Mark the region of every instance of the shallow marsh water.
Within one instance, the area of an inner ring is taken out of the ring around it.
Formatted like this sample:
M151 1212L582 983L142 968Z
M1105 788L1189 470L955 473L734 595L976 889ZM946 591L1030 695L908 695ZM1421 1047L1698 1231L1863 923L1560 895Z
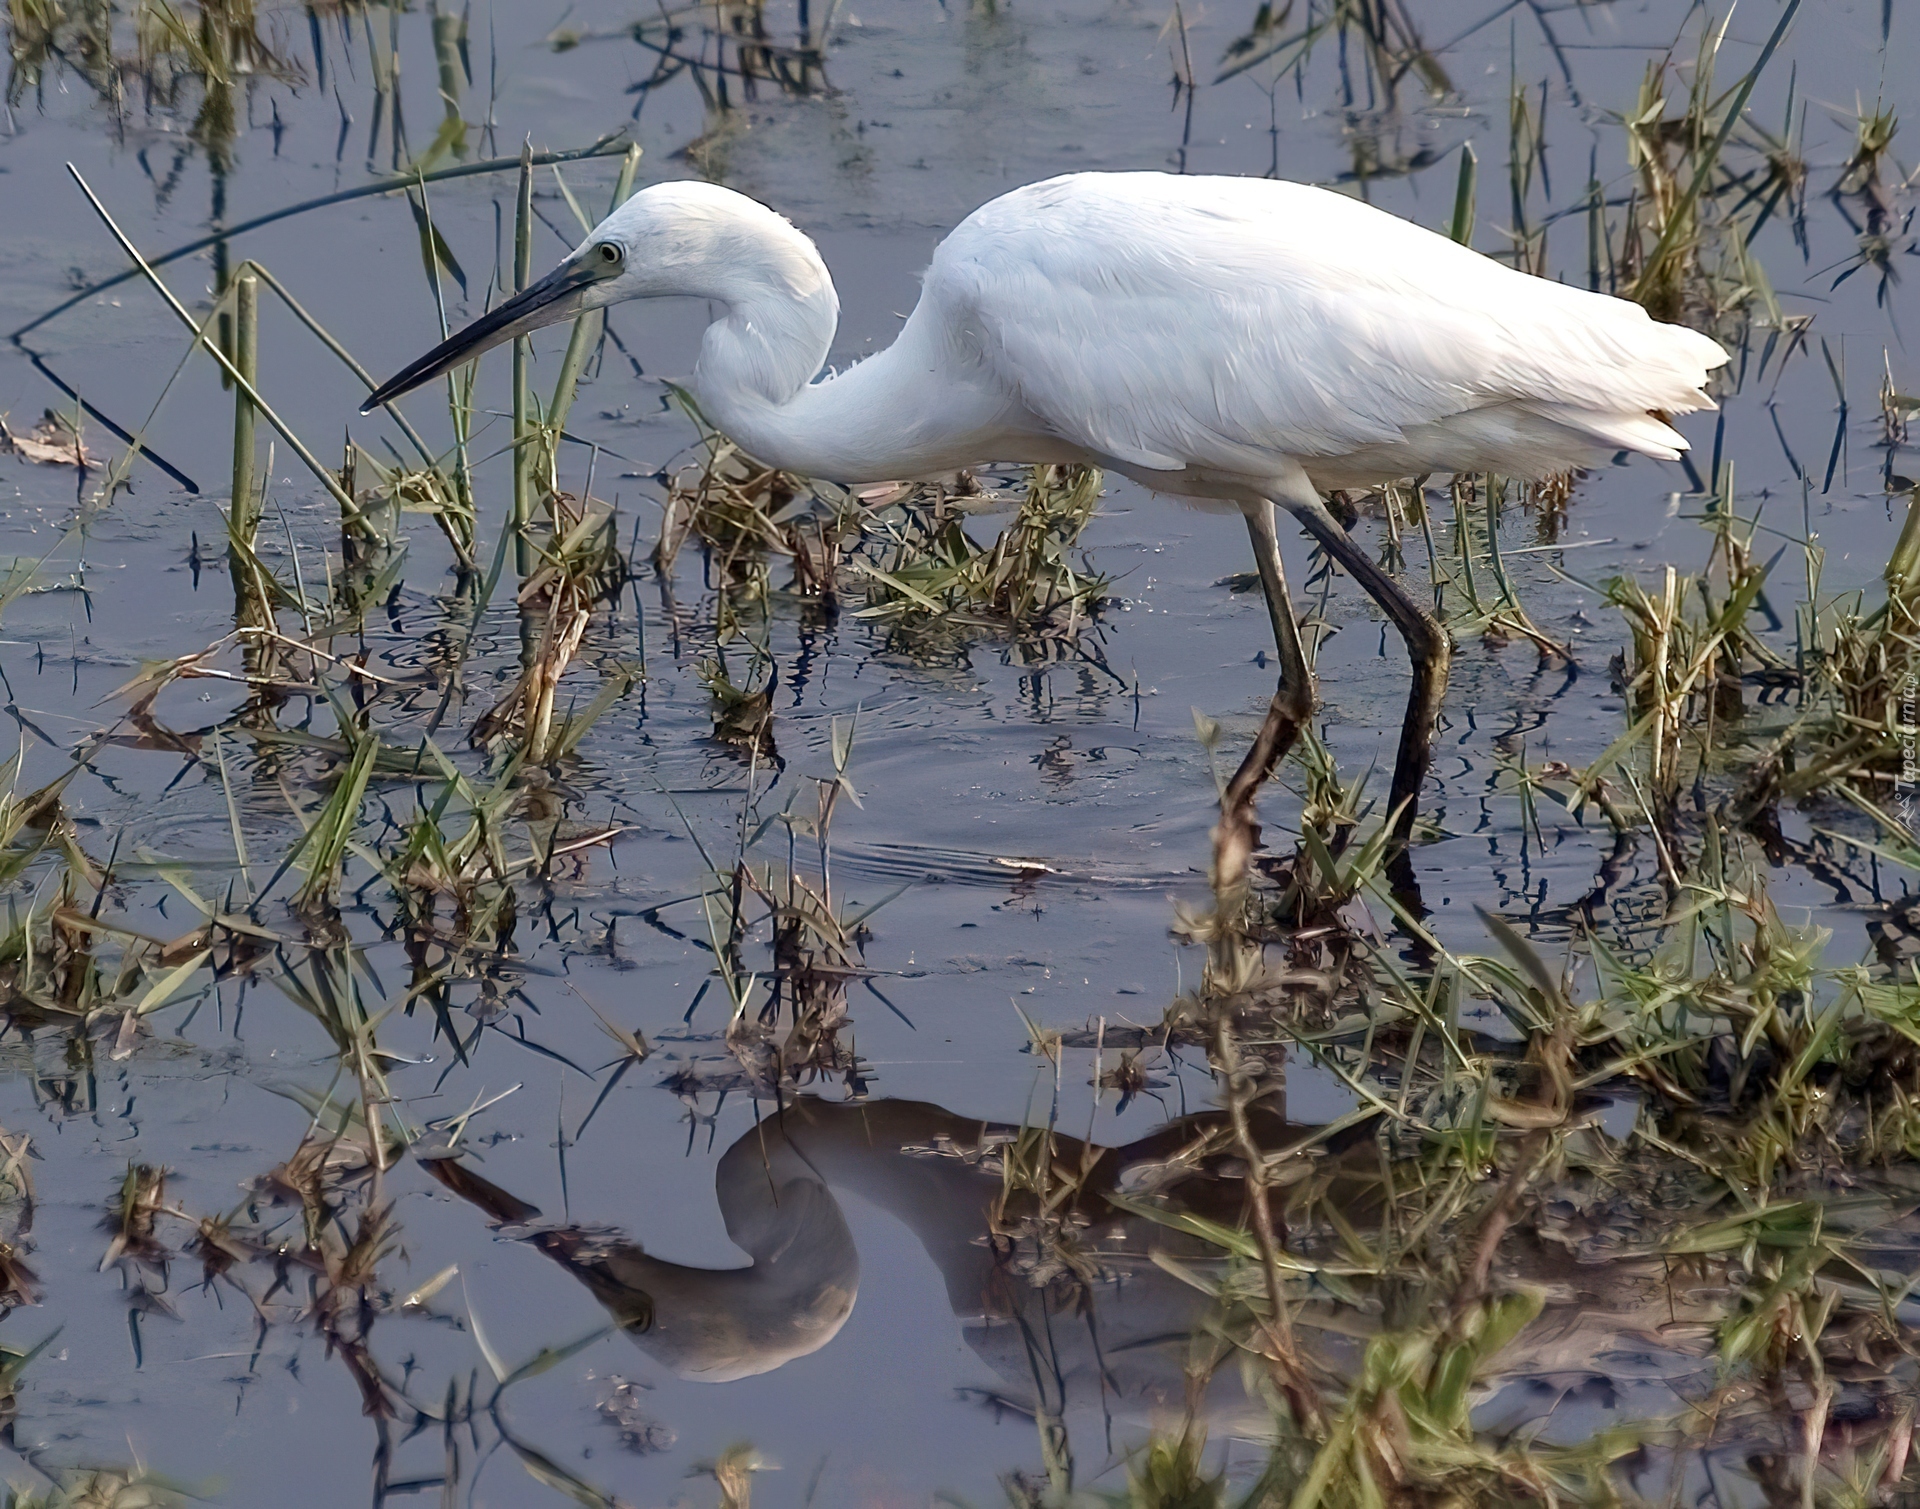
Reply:
M829 772L835 720L858 719L833 861L847 903L879 903L847 1034L871 1095L941 1107L960 1123L1045 1120L1118 1147L1213 1099L1204 1052L1170 1053L1150 1095L1094 1100L1091 1047L1067 1047L1058 1077L1027 1029L1153 1024L1202 963L1168 936L1175 901L1203 906L1215 789L1193 710L1221 721L1233 759L1272 691L1271 644L1259 600L1222 584L1248 567L1240 527L1112 480L1084 548L1113 585L1098 655L1036 664L989 638L918 657L874 625L778 603L771 620L777 771L716 742L701 676L717 606L696 548L665 583L644 565L670 469L695 439L661 382L690 367L704 309L622 310L569 428L599 449L594 487L640 544L629 590L596 616L569 692L585 702L603 665L644 660L646 674L552 777L552 807L574 831L621 830L522 886L511 947L446 996L474 1048L456 1057L430 1013L395 1011L379 1027L395 1091L417 1124L511 1091L466 1129L483 1176L556 1220L621 1228L656 1259L714 1268L741 1262L714 1198L719 1159L766 1111L722 1084L726 1008L694 896L746 826ZM712 1503L723 1485L688 1474L751 1441L763 1504L995 1503L1002 1474L1036 1464L1035 1430L954 1314L938 1251L882 1178L843 1204L859 1260L858 1301L831 1343L755 1377L694 1383L607 1335L511 1390L501 1411L524 1449L432 1431L385 1447L350 1373L309 1324L264 1324L235 1289L195 1286L196 1259L102 1271L104 1213L130 1163L168 1168L167 1200L213 1216L294 1151L338 1068L334 1044L266 972L213 984L82 1059L54 1032L1 1041L0 1127L33 1138L35 1307L10 1314L9 1346L59 1334L21 1383L14 1445L44 1468L135 1462L231 1503L342 1504L370 1491L488 1505L563 1501L532 1453L632 1504ZM841 289L840 363L892 337L932 244L974 205L1011 186L1079 167L1267 173L1344 186L1432 226L1451 219L1460 144L1479 148L1479 248L1503 247L1510 82L1544 94L1546 155L1530 214L1581 203L1591 163L1613 194L1628 172L1619 124L1648 62L1701 24L1685 4L1423 5L1417 15L1456 89L1369 98L1371 73L1329 40L1300 71L1206 82L1252 6L872 4L835 10L822 91L713 103L686 73L636 95L659 61L630 35L642 11L596 3L472 10L469 155L579 147L623 128L644 148L640 181L702 172L774 204L819 241ZM58 56L11 107L0 151L0 320L11 330L124 264L61 166L72 161L143 250L161 251L227 225L407 166L370 81L392 51L410 142L422 153L443 114L427 10L270 8L261 27L291 74L241 82L236 137L222 145L130 84L117 108ZM1451 948L1489 949L1475 905L1506 915L1558 958L1578 907L1628 928L1665 908L1654 848L1560 816L1529 836L1502 759L1592 761L1624 726L1607 663L1625 638L1619 617L1576 582L1705 562L1697 478L1639 458L1582 478L1554 536L1514 509L1506 543L1527 611L1576 661L1544 664L1527 644L1461 643L1430 803L1439 830L1413 854L1435 934ZM1805 9L1752 97L1756 120L1806 105L1807 248L1776 215L1753 242L1788 315L1814 315L1807 340L1762 362L1761 332L1721 413L1687 420L1702 477L1730 461L1738 506L1827 548L1826 591L1876 582L1900 524L1885 481L1915 459L1879 446L1881 376L1912 392L1913 282L1844 272L1858 238L1829 201L1863 101L1915 118L1920 31L1870 0ZM7 604L0 654L28 792L58 775L144 663L199 651L232 628L221 519L232 401L204 359L177 382L146 438L200 493L136 463L132 488L68 533L98 478L0 456L0 553L44 561L37 589ZM237 885L229 789L261 883L295 836L289 791L313 808L312 769L228 734L210 763L202 737L242 707L231 682L175 682L152 709L192 754L149 734L103 745L64 796L92 858L118 856L111 902L124 925L171 939L199 920L164 870L208 897ZM487 1370L474 1330L510 1365L605 1325L591 1293L405 1160L387 1175L397 1227L382 1279L399 1296L458 1266L425 1306L368 1323L371 1350L433 1398ZM439 339L413 216L392 194L298 215L237 239L379 376ZM87 298L25 339L89 403L133 429L183 353L182 330L137 280ZM1351 580L1326 582L1319 661L1325 741L1346 775L1392 760L1405 657ZM404 574L350 646L403 683L433 663L462 611L440 532L412 517ZM355 414L363 390L271 303L262 323L261 389L327 460L344 426L371 446L386 421ZM1867 920L1907 891L1907 873L1853 854L1847 880L1790 863L1770 872L1773 899L1834 929L1830 959L1864 957ZM469 280L461 320L511 248L512 173L433 185L431 213ZM277 448L263 558L315 586L340 560L335 504ZM415 974L380 882L352 858L343 913L372 1010L403 1003ZM475 630L462 707L469 720L518 674L519 624L504 589ZM1098 1388L1071 1415L1081 1483L1118 1490L1143 1420L1103 1420ZM0 405L16 431L63 398L17 348L0 349ZM1287 1116L1317 1126L1354 1104L1333 1074L1294 1064ZM654 1045L576 1133L610 1077L609 1042L589 1005ZM1776 17L1771 4L1737 12L1720 65L1729 80L1748 67ZM1547 271L1585 280L1586 217L1570 213L1547 231ZM536 270L574 238L571 210L541 175ZM382 714L389 743L417 740L439 697L405 689ZM1783 812L1788 839L1871 831L1847 808ZM189 307L210 308L213 270L198 256L165 271ZM563 169L583 205L604 206L617 158ZM498 537L509 484L497 458L480 501L483 550ZM375 781L367 811L407 818L417 784ZM280 726L334 732L326 703L293 699ZM507 409L504 355L482 364L481 407ZM1275 788L1262 807L1278 845L1299 803ZM1219 1430L1213 1450L1254 1473L1261 1453ZM446 416L427 393L408 411L438 445ZM1201 83L1178 92L1182 27ZM1911 267L1908 229L1896 215L1890 262ZM589 447L573 446L562 476L583 487ZM565 338L537 342L544 384Z

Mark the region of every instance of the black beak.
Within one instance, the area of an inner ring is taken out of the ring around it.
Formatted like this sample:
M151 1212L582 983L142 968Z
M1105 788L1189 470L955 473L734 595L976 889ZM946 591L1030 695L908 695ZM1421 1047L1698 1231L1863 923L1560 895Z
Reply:
M571 260L499 305L403 369L366 399L359 410L366 414L503 342L578 314L585 292L602 276L591 265Z

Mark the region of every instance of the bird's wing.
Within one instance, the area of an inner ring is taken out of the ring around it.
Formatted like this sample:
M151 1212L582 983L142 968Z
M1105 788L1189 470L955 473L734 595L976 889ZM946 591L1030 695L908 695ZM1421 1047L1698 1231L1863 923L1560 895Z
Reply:
M1701 385L1726 353L1698 332L1653 322L1638 305L1520 274L1432 232L1333 192L1277 181L1142 174L1079 174L1013 191L971 215L938 249L925 285L983 362L1037 418L1079 445L1145 468L1257 469L1277 456L1320 458L1401 439L1407 429L1498 403L1517 403L1614 445L1669 454L1679 438L1648 411L1685 412L1712 405Z

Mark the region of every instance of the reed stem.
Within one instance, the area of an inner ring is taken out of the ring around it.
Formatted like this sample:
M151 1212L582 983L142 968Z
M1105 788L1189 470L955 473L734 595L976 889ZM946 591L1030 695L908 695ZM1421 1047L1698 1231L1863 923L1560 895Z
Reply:
M1461 147L1454 206L1448 233L1451 239L1462 245L1471 245L1475 219L1477 180L1477 156L1470 141Z
M552 436L555 455L576 394L578 379L590 351L599 338L604 326L604 311L592 311L576 318L548 411L547 426ZM630 195L641 152L638 145L630 146L618 173L608 212L618 209Z
M523 578L532 570L533 554L527 532L531 513L532 471L532 437L529 417L528 367L531 351L528 337L515 338L512 350L512 388L514 457L513 518L516 572ZM530 142L522 144L515 224L514 261L514 292L523 291L531 279L532 161Z
M243 270L233 283L233 363L242 382L234 384L234 410L231 499L229 513L229 563L235 594L236 621L242 627L272 627L271 605L262 592L254 549L261 511L261 498L253 486L256 439L256 409L248 395L256 390L258 355L257 321L259 281L251 271Z

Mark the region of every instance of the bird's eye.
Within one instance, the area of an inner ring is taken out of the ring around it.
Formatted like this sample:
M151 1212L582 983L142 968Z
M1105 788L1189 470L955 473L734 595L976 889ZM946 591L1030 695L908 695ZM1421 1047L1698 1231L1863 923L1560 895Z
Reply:
M598 254L603 264L610 266L617 265L622 259L623 254L621 248L615 243L603 243L598 248Z

